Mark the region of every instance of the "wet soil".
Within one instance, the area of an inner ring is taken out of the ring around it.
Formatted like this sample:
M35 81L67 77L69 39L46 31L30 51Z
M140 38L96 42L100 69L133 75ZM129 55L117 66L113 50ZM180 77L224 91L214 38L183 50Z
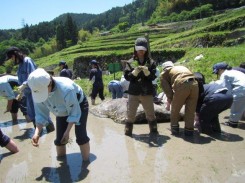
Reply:
M16 154L11 154L4 148L0 148L0 183L9 183L16 182L20 183L41 182L60 182L67 183L71 182L106 183L114 182L119 183L150 183L174 183L225 182L232 182L241 183L245 182L245 145L244 141L245 135L245 123L243 120L237 129L234 129L223 125L229 113L229 109L220 115L220 121L222 130L222 134L210 136L195 132L194 137L185 137L183 133L184 122L180 122L181 131L179 136L172 136L169 129L170 123L158 123L159 135L149 135L149 128L147 124L134 125L133 134L132 138L124 135L124 125L116 123L107 118L99 118L89 114L87 127L91 148L90 163L83 163L78 146L75 141L75 136L73 130L70 136L72 140L67 146L67 156L62 159L56 159L56 149L53 142L55 137L55 132L48 134L44 133L40 140L40 146L37 148L32 146L30 139L33 133L33 127L32 123L26 123L23 117L19 114L20 121L14 125L10 120L10 114L3 114L6 105L1 99L0 113L1 111L0 127L4 133L11 137L18 145L20 152ZM54 122L54 116L51 116Z

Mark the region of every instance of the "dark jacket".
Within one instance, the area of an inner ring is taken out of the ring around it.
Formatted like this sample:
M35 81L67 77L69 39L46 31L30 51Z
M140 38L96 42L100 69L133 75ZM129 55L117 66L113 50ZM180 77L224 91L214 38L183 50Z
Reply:
M62 69L60 73L61 78L62 77L66 77L72 79L72 75L73 75L71 70L69 69Z
M153 95L154 87L153 89L152 81L157 77L155 76L156 70L156 65L154 61L150 59L145 60L141 65L139 61L135 60L129 63L130 62L126 63L129 65L129 69L125 70L124 75L125 79L130 82L128 90L128 94L133 95ZM136 77L132 74L132 72L136 66L147 66L149 71L150 71L150 75L149 76L145 76L142 70Z
M240 67L235 67L231 69L236 70L241 72L245 74L245 69Z
M203 104L203 103L207 103L215 97L214 93L219 93L226 95L229 99L229 97L232 98L232 95L227 92L228 90L228 89L224 87L220 84L214 83L210 83L212 84L204 84L203 86L204 90L199 96L198 102L197 105L196 112L199 113L200 109Z
M97 68L92 68L94 69L91 69L90 73L89 80L92 80L94 77L94 81L93 86L99 87L103 87L103 84L102 73L101 69Z

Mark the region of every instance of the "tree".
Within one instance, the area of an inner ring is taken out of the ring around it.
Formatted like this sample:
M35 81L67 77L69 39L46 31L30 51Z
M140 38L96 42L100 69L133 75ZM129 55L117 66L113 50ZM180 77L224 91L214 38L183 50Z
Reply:
M66 41L71 41L72 45L78 44L77 43L78 39L78 34L77 27L76 23L72 20L72 18L68 13L67 18L65 24L65 37Z
M66 47L66 42L64 30L64 27L61 22L57 27L56 30L56 35L57 49L60 50L61 50Z

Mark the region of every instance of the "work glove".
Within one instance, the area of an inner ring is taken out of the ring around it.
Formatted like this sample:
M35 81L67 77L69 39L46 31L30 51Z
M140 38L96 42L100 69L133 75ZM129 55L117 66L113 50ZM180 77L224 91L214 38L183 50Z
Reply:
M144 66L141 66L142 69L145 76L149 76L150 74L150 70L149 72L148 67Z
M21 100L23 97L23 92L21 93L16 96L16 100L18 101L22 101Z
M132 73L136 78L141 70L139 67L136 67L132 72Z
M25 84L20 85L18 88L17 86L18 93L21 93L19 94L23 93L24 89L28 86Z

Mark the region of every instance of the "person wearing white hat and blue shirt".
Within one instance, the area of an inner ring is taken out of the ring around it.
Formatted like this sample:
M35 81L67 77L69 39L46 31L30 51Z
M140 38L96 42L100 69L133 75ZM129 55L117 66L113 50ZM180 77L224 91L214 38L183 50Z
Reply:
M48 74L44 69L38 68L29 75L28 80L28 86L30 87L33 97L35 108L36 116L35 118L37 127L34 134L32 138L32 142L33 146L38 146L39 138L41 129L48 121L48 115L50 110L56 117L56 138L54 142L56 146L57 152L57 157L60 157L66 155L66 144L68 143L70 136L70 131L74 125L75 128L76 141L80 148L81 153L84 161L88 161L90 152L89 137L87 136L87 132L86 128L88 112L88 103L85 95L81 87L74 82L68 78L62 77L53 77Z

